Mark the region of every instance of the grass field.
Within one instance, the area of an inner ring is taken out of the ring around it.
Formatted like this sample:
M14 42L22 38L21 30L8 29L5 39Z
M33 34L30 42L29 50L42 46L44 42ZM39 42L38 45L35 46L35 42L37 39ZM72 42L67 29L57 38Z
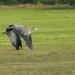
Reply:
M75 9L60 9L38 8L33 9L27 8L14 8L10 9L0 9L0 33L5 31L5 27L6 27L12 24L23 24L25 28L38 27L42 29L36 31L32 31L32 41L34 48L34 50L32 51L30 50L22 39L23 49L21 49L18 51L15 50L15 49L10 42L9 38L4 34L0 34L0 75L75 75Z

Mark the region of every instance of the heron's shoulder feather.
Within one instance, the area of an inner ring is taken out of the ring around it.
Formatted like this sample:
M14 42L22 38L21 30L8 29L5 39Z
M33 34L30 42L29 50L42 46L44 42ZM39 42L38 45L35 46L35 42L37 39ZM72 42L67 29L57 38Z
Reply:
M15 24L12 26L17 27L25 27L21 24Z
M5 29L13 29L15 27L5 27Z

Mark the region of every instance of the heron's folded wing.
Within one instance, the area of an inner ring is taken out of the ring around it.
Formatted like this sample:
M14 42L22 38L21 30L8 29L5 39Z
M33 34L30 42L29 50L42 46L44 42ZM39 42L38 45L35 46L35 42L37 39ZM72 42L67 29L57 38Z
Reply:
M28 35L28 37L26 41L27 46L32 50L33 50L32 39L31 40L31 35L32 34Z
M32 51L33 49L33 47L31 37L31 33L30 35L26 35L22 33L21 32L21 36L24 40L24 42L25 40L27 45Z
M16 51L18 49L19 51L19 45L22 49L22 45L20 37L14 32L13 31L9 31L11 32L7 33L8 36L11 41L12 45L16 48Z
M33 47L31 38L31 34L29 30L24 28L25 27L21 27L23 28L13 29L13 31L24 39L24 42L25 40L27 45L32 51Z

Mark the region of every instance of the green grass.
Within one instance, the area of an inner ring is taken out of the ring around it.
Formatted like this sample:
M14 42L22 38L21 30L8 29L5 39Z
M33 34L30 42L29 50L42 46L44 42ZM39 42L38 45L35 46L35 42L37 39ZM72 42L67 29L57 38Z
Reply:
M75 9L58 9L38 8L33 9L27 8L29 9L23 8L15 8L13 9L0 9L0 33L5 31L5 27L6 27L12 24L23 24L25 28L38 27L42 29L36 31L32 31L32 41L34 48L34 50L32 51L28 48L23 40L22 38L23 48L24 49L17 51L15 49L10 42L9 38L6 36L8 35L0 34L0 75L75 75Z

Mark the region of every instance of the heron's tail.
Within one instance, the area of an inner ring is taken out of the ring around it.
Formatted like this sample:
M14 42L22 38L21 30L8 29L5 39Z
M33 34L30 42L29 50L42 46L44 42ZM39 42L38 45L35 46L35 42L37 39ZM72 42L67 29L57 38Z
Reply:
M7 34L7 32L3 32L0 34Z

